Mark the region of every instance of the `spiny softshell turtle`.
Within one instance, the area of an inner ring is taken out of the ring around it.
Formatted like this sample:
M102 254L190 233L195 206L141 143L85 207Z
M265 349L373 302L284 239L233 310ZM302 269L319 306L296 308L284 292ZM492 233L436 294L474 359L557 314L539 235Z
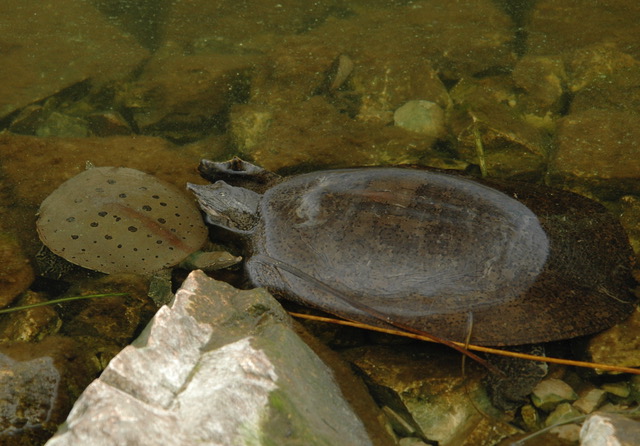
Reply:
M572 193L529 184L485 184L455 175L408 168L367 168L319 171L283 179L237 158L223 164L203 160L199 171L215 184L204 186L190 185L211 223L245 242L246 272L253 286L263 286L276 294L349 319L380 325L380 319L361 309L364 305L390 320L454 341L464 341L471 330L471 343L497 346L536 343L569 338L597 332L622 320L634 309L630 260L632 253L622 227L599 203ZM251 187L258 191L231 186L227 182Z
M79 266L108 274L126 272L149 275L166 267L173 266L203 246L209 234L194 200L174 186L155 177L135 169L120 167L93 167L69 179L45 199L40 206L37 228L41 241L54 253Z

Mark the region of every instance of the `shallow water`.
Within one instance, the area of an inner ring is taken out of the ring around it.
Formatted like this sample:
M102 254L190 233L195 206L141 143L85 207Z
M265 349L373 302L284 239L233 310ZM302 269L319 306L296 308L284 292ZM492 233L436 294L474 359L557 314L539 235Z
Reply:
M0 231L17 239L22 254L32 262L39 245L35 227L36 213L42 200L64 181L82 171L87 160L98 166L124 166L141 169L184 188L187 181L204 183L195 170L201 156L218 161L237 154L269 169L288 173L343 166L412 164L463 170L492 177L544 183L570 189L603 202L624 223L637 254L640 249L640 46L640 7L631 1L601 2L589 8L573 3L560 7L550 0L519 3L483 0L447 1L406 1L232 2L102 1L80 2L65 0L49 6L33 0L9 0L0 5L0 28L5 30L0 49ZM394 112L411 101L428 101L429 107L417 105L409 120Z

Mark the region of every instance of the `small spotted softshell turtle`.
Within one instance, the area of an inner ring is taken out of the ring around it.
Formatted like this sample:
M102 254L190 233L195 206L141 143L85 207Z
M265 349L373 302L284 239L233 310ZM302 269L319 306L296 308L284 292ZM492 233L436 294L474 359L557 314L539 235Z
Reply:
M146 173L131 168L113 167L93 167L75 176L64 183L43 201L40 208L37 229L42 242L54 253L79 266L109 274L127 272L149 275L166 267L173 266L201 247L207 239L208 232L197 207L192 199L174 186Z
M630 267L631 250L622 227L600 204L576 194L528 184L484 184L460 176L409 168L365 168L321 171L283 178L236 158L226 163L201 162L200 172L216 184L204 186L190 185L211 223L244 240L246 247L246 271L253 286L264 286L276 294L343 317L379 325L380 319L361 309L364 305L387 319L449 340L464 341L470 330L472 343L488 345L514 345L551 341L593 333L623 320L634 308ZM252 187L258 191L232 186L226 182Z

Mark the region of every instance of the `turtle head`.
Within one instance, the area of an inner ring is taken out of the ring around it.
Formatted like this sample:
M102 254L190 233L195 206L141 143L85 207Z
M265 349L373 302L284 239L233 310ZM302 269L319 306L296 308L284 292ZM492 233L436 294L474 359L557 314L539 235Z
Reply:
M258 208L262 195L248 189L232 186L221 180L213 184L207 185L199 185L188 183L186 187L195 194L201 208L206 215L207 222L215 226L224 228L234 233L244 235L251 235L259 220Z
M204 159L199 164L198 169L202 177L214 183L221 180L236 186L248 187L252 189L261 191L267 188L269 184L280 179L279 175L236 157L226 162L216 162Z

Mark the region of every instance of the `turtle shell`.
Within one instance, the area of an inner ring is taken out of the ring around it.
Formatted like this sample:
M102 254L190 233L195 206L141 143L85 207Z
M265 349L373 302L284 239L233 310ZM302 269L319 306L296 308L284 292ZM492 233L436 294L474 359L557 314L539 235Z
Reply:
M258 206L259 220L251 235L246 271L253 285L265 287L279 295L346 318L381 325L381 320L361 308L367 307L393 321L454 341L464 341L469 333L471 342L482 345L513 345L558 340L597 332L624 319L634 308L630 267L631 250L622 227L600 204L575 194L528 184L483 184L458 176L403 168L365 168L323 171L291 177L266 190Z
M207 239L208 231L193 200L174 186L138 170L118 167L93 167L66 181L43 201L40 207L37 228L41 241L54 253L76 265L108 274L126 272L149 274L168 266L173 266L201 247Z

